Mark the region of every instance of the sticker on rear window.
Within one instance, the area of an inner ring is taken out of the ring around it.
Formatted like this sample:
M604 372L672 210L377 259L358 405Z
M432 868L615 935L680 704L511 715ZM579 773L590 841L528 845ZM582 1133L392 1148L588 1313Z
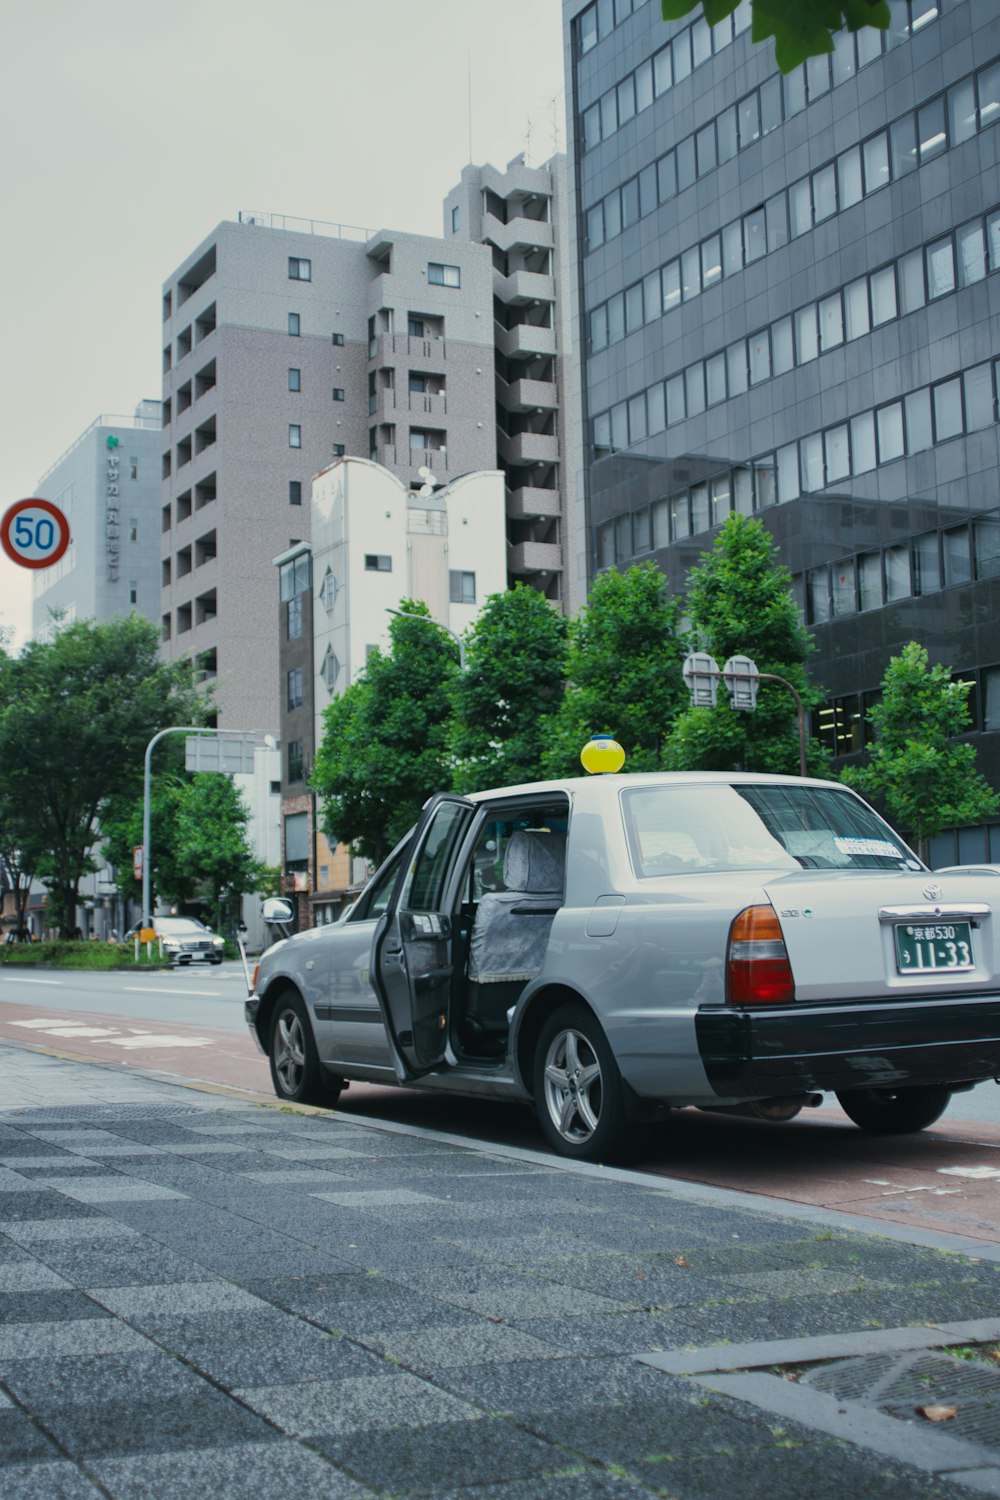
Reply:
M864 855L894 858L898 859L902 857L902 851L890 842L867 838L838 836L834 840L835 846L840 852L850 855Z

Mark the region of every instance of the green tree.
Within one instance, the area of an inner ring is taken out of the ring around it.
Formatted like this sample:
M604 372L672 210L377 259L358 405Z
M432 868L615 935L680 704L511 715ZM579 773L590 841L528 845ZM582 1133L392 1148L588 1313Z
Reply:
M191 684L190 664L163 665L158 658L158 633L152 623L134 615L105 622L79 621L59 627L50 641L32 641L4 668L4 698L0 708L0 761L7 790L21 802L25 834L32 847L42 850L37 872L50 888L50 913L62 936L73 934L80 877L94 869L92 854L102 810L110 799L141 789L145 746L160 728L203 720L207 705Z
M451 786L452 760L447 747L453 685L459 671L455 644L435 625L425 604L404 599L389 628L391 651L373 650L362 676L325 710L323 738L316 754L311 783L323 798L322 823L329 837L353 846L358 854L379 863L415 820L427 796Z
M238 901L244 893L255 891L264 883L265 869L254 855L249 838L250 811L242 793L230 775L214 772L195 774L184 788L176 814L176 859L178 870L186 882L189 901L192 889L204 896L210 904L217 930L224 930L227 914L236 917Z
M597 576L586 605L569 625L566 690L553 723L550 741L542 760L547 776L581 775L580 752L592 734L610 731L625 749L627 771L653 770L661 766L664 740L686 694L680 669L684 652L677 633L678 603L666 596L663 574L651 561L621 572L610 570Z
M542 776L542 759L552 719L560 704L565 670L567 621L537 591L519 583L511 590L489 596L465 639L466 670L455 680L450 745L455 761L453 788L462 792L534 781Z
M840 778L866 797L884 804L889 817L913 838L922 859L927 860L929 840L946 827L975 823L996 813L1000 798L975 767L975 746L953 739L971 727L967 700L970 683L951 680L951 668L940 664L930 668L927 649L911 641L889 663L882 681L882 700L866 715L877 736L865 766L844 768Z
M692 622L690 649L709 651L721 667L730 656L743 655L755 660L758 671L783 677L798 691L807 712L818 703L821 694L807 683L804 665L811 647L810 637L800 622L787 569L777 561L778 547L759 519L730 514L711 549L688 575L687 612ZM717 707L689 707L679 717L670 736L665 762L674 770L740 770L797 774L800 764L797 710L793 696L781 683L760 682L755 712L732 711L724 684L720 682ZM829 758L819 744L806 744L809 774L827 774Z
M834 34L845 28L853 32L867 26L887 30L891 19L888 0L751 0L751 40L757 44L773 36L775 59L782 73L788 73L808 57L833 52ZM680 19L700 7L708 24L714 25L726 18L737 8L739 0L662 0L662 14L665 21Z
M175 745L167 740L164 749L174 762L173 769L158 772L152 781L150 808L150 886L161 901L179 906L202 900L209 904L214 923L225 923L225 907L265 884L264 868L254 856L248 832L250 814L241 791L228 775L213 772L190 775L182 770L183 742L179 736ZM101 817L104 856L116 869L118 886L124 896L138 898L141 889L131 870L132 849L142 841L143 800L141 795L123 802L116 800Z
M30 888L42 851L33 841L32 831L26 822L22 791L17 781L8 774L12 769L9 762L0 757L0 907L3 903L5 889L13 895L15 928L20 931L27 926L26 914ZM6 650L11 633L0 626L0 705L9 702L13 693L13 660Z

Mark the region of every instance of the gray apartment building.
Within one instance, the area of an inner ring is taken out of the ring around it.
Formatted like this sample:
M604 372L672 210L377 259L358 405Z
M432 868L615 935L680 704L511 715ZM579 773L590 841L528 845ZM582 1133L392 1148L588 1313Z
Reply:
M273 558L308 539L311 479L335 458L349 454L373 458L409 485L428 467L439 482L495 463L491 252L479 244L248 213L218 225L168 278L163 287L163 385L160 514L160 614L164 657L193 656L214 692L221 727L278 732L279 666Z
M974 740L984 772L1000 786L1000 487L997 398L1000 390L1000 13L993 0L890 0L892 29L840 35L834 52L781 77L770 46L750 43L748 0L715 28L698 16L666 25L654 0L564 0L575 247L579 265L589 565L592 572L652 555L677 591L729 512L759 515L777 540L817 646L809 670L830 695L814 729L840 758L864 746L864 718L890 657L913 638L973 685ZM1000 858L1000 827L944 835L933 851L935 862Z
M492 255L495 352L497 462L505 472L510 582L525 582L571 613L586 600L586 550L578 423L572 417L578 405L575 306L576 267L569 256L570 205L565 154L557 154L539 167L528 166L522 154L501 171L488 164L467 166L444 202L444 237L463 237L487 244Z
M99 415L41 477L34 493L57 504L70 522L71 546L57 564L32 575L32 636L44 639L52 628L52 611L68 622L78 618L102 621L136 611L152 621L159 622L159 538L160 402L144 399L131 415Z

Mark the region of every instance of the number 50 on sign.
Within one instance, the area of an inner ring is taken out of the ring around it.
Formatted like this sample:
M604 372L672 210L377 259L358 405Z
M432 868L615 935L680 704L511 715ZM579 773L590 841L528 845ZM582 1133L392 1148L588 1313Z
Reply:
M18 565L32 569L41 569L54 565L65 553L70 543L70 529L67 517L56 505L46 499L30 498L17 501L7 509L0 524L0 543L8 557Z

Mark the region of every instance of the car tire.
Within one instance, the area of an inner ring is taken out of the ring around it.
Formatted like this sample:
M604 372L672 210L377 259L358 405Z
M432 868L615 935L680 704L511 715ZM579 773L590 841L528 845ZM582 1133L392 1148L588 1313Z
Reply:
M220 966L224 962L222 957L217 958L211 958L208 960L211 965L216 966Z
M916 1133L936 1122L945 1111L952 1097L948 1089L939 1085L893 1089L867 1089L844 1091L836 1096L843 1110L854 1123L866 1132L883 1135Z
M536 1046L533 1071L534 1100L542 1132L556 1153L576 1160L599 1161L615 1158L623 1148L627 1121L623 1088L620 1073L602 1028L590 1012L581 1005L565 1005L556 1010L543 1025Z
M343 1089L343 1082L326 1073L320 1063L311 1027L303 1000L294 991L288 990L279 996L272 1014L269 1036L268 1053L273 1087L277 1096L287 1102L331 1107L336 1103Z

